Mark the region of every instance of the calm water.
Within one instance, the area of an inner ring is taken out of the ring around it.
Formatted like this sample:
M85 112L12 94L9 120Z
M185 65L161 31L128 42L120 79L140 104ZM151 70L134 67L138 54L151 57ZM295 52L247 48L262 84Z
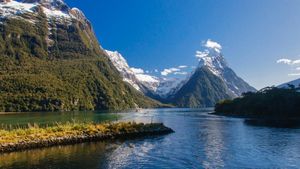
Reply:
M158 109L156 110L144 110L140 112L118 114L86 113L85 115L73 114L72 118L83 119L90 119L98 121L105 119L109 119L113 120L117 117L122 120L144 122L162 122L166 125L174 129L175 133L163 136L155 137L149 137L138 139L125 141L89 143L67 146L55 147L0 155L0 168L4 168L17 169L21 168L64 169L89 169L112 168L126 168L130 169L147 168L254 168L300 168L300 129L289 129L249 126L240 119L221 117L208 114L211 110L181 109ZM36 117L32 115L26 116L26 120L16 114L14 117L9 116L0 116L0 122L13 120L18 123L25 123ZM71 118L70 115L65 115L64 120ZM39 115L47 119L49 115Z

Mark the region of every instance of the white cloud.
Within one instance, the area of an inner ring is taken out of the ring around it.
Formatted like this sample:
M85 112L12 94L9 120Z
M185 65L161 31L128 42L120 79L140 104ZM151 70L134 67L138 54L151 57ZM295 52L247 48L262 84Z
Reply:
M208 56L209 52L210 51L204 50L206 51L196 51L196 56L195 54L196 58L201 59Z
M157 72L155 73L159 72L158 69L155 69L154 72Z
M187 75L189 73L187 72L176 72L173 74L178 75Z
M213 49L218 52L221 52L222 46L217 42L213 41L210 39L209 39L202 45L205 47Z
M202 42L202 47L206 48L202 51L196 51L195 57L199 59L199 60L209 57L209 55L212 48L215 52L220 53L221 53L222 47L218 42L212 41L211 39L207 39L209 40Z
M293 64L300 64L300 59L296 60L295 61L294 59Z
M295 67L300 64L300 59L294 60L283 58L278 60L275 62L285 64L291 66L294 70L299 71L300 69L300 67ZM289 76L300 76L300 73L291 73L289 74L287 75Z
M185 65L181 65L179 66L178 67L178 68L183 69L189 67Z
M157 78L154 76L149 75L145 74L136 74L136 76L138 79L138 80L146 82L158 83L159 82Z
M133 68L129 68L136 74L144 74L144 70L140 68L136 68L132 67Z
M280 63L291 65L293 65L300 64L300 59L296 60L286 59L287 58L284 58L280 59L275 62Z
M171 67L173 68L163 69L165 70L161 71L161 75L163 76L167 76L171 74L176 75L184 75L188 74L187 72L183 71L182 70L182 69L186 69L190 67L186 65L181 65L177 67Z
M162 76L166 76L170 73L166 70L165 70L161 72L161 73Z
M300 73L290 73L292 74L288 74L288 76L300 76Z
M177 68L170 68L168 69L164 69L161 73L161 75L166 76L169 74L171 74L175 72L179 72L181 70Z
M283 58L281 59L280 59L276 61L277 63L290 64L292 63L292 60Z

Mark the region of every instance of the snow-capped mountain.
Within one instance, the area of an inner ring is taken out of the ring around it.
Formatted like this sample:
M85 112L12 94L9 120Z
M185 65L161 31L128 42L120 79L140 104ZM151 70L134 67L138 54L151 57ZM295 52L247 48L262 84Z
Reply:
M73 19L79 20L84 22L90 25L90 24L82 12L77 8L70 8L61 0L25 0L21 2L12 0L1 0L0 3L0 21L2 20L11 18L22 19L29 21L34 24L35 20L31 16L36 17L38 14L38 10L39 12L40 8L47 17L49 22L53 22L51 21L58 22L71 23Z
M123 78L123 82L124 81L128 83L133 86L136 90L141 91L142 91L141 86L141 84L136 75L133 71L129 66L127 62L124 58L119 52L115 51L114 52L112 51L105 50L109 57L109 58L114 65L120 73Z
M120 53L116 51L114 52L107 50L106 51L106 52L114 66L115 66L120 73L123 78L123 82L124 81L128 83L136 89L146 94L154 96L155 95L164 98L177 91L182 82L182 80L175 78L162 78L147 74L141 69L133 68L129 66L126 60Z
M119 74L109 60L107 54L101 47L93 31L91 24L80 10L76 8L71 8L65 4L63 0L0 0L0 68L2 73L0 75L0 83L1 89L0 100L7 100L4 102L0 101L0 111L11 111L15 112L34 111L56 111L85 110L124 109L141 107L156 107L161 105L160 103L143 95L143 94L130 88L119 78Z
M117 52L106 51L111 61L118 70L122 76L124 81L128 82L130 84L135 88L148 96L166 103L171 103L181 107L205 107L212 106L217 102L221 100L240 96L242 93L250 91L256 91L256 90L235 74L233 70L227 64L221 52L221 47L215 46L213 47L207 47L204 52L198 51L196 55L199 60L199 64L197 68L183 79L158 77L147 74L141 69L131 68L123 57Z
M243 93L249 91L256 91L256 89L252 87L242 79L236 75L234 71L229 67L226 61L221 52L221 46L209 46L204 52L198 51L197 50L196 56L199 60L199 66L197 67L206 67L215 75L219 77L224 81L228 88L231 93L235 96L239 96ZM213 43L212 41L209 43Z
M280 85L277 87L282 88L288 88L290 84L291 85L294 85L296 87L300 87L300 79L298 79L291 81Z
M186 81L179 89L179 90L172 95L169 96L168 101L180 107L212 107L221 100L233 98L241 95L242 93L250 91L255 91L255 89L249 85L234 73L234 71L229 67L224 58L221 52L221 47L218 43L208 40L205 45L206 49L202 52L197 50L196 56L199 60L199 65Z

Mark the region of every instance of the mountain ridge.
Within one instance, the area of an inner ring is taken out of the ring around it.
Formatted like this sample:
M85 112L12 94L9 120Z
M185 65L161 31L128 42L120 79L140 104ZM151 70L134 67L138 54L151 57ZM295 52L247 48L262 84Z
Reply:
M300 87L300 78L298 79L297 79L290 81L286 83L284 83L280 85L277 86L280 88L289 88L290 86L288 85L294 85L294 87Z
M119 69L120 73L123 74L127 71L134 80L131 80L138 86L142 84L145 87L139 91L150 97L165 103L174 104L180 107L209 107L214 106L214 104L223 99L228 99L240 96L245 92L252 91L256 91L256 89L252 87L242 79L236 75L234 71L229 67L221 52L221 47L211 47L213 48L208 48L203 52L197 51L197 57L199 62L198 67L184 78L180 80L176 79L161 78L146 74L145 75L141 68L140 72L134 73L129 66L125 58L117 52L118 56L109 55L112 62L117 68L123 65L126 65L126 69ZM138 79L138 75L148 76L156 81L152 84L143 84L143 80ZM190 88L195 88L194 92L186 89L186 85ZM203 79L203 84L199 83L197 79ZM196 86L192 86L191 81L194 81ZM123 76L123 80L128 81L124 75ZM205 95L208 97L205 100ZM188 92L186 94L182 91ZM192 98L185 98L189 96ZM202 92L206 92L206 94L202 93Z

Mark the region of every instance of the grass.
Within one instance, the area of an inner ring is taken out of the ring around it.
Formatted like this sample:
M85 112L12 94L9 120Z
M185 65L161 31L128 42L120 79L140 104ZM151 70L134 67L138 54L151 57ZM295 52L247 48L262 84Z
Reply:
M105 135L125 134L132 133L150 131L154 131L158 129L167 129L162 124L152 123L154 124L149 124L130 122L105 123L80 122L74 122L61 123L57 123L50 125L52 126L41 127L37 124L29 124L25 127L13 128L10 126L3 126L0 130L0 145L11 144L15 144L35 142L39 142L39 141L63 138L68 138L72 137L81 136Z

